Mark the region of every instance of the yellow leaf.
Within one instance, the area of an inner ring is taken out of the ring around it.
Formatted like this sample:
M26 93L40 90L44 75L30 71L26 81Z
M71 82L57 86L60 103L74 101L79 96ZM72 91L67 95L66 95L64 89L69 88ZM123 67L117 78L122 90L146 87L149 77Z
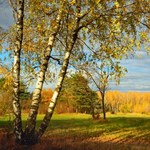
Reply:
M115 3L116 8L120 7L119 6L119 4L117 0Z

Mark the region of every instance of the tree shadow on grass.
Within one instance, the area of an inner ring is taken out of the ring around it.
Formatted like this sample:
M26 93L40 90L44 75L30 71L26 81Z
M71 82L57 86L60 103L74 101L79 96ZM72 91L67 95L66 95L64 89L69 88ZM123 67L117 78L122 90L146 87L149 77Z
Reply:
M48 128L47 131L51 132L52 131L57 131L57 133L62 132L73 131L73 133L81 131L81 134L83 131L83 133L87 131L96 132L100 131L100 133L105 132L105 133L116 132L116 133L121 131L119 130L137 130L142 132L142 133L146 132L150 130L150 118L130 117L131 118L123 117L116 117L112 118L108 118L107 121L95 120L89 118L87 119L81 118L63 119L52 119ZM0 128L8 128L12 129L13 125L13 122L6 119L4 120L0 118ZM39 126L42 120L37 120L37 126ZM26 121L24 119L23 122L23 126L24 126Z
M99 131L100 130L107 132L111 132L123 130L128 129L135 129L141 131L146 131L150 129L150 118L144 118L134 117L130 118L122 117L116 117L114 118L108 118L108 121L105 122L97 121L90 119L79 119L59 120L51 120L50 126L49 126L48 130L52 130L59 129L61 130L66 129L68 130L73 129L81 129L81 132L83 128L88 130L89 129L93 130L94 129Z
M48 128L45 134L45 135L40 142L34 146L28 147L28 149L42 149L40 150L47 149L83 149L99 149L103 150L104 149L109 150L114 149L114 150L122 148L123 145L125 149L135 149L140 146L140 149L147 149L150 145L150 118L130 117L131 118L123 117L115 117L113 118L108 118L107 122L101 121L97 121L90 119L73 118L71 119L52 119ZM1 133L1 137L0 141L2 141L0 144L2 144L6 142L10 147L12 146L16 147L13 143L13 136L3 135ZM11 127L10 130L12 130L12 122L11 122L7 120L0 120L0 127L3 128L7 128ZM38 120L37 122L37 126L39 126L42 120ZM3 149L9 149L9 147L3 147ZM25 124L25 121L23 121L23 124ZM24 149L24 147L21 147L21 149ZM7 132L9 131L5 131L3 132ZM19 149L20 147L21 146L18 146Z
M2 141L3 143L0 142L0 150L38 150L149 150L149 146L144 145L128 144L124 144L116 143L112 141L109 141L105 142L100 139L96 140L94 139L92 140L80 138L79 137L73 138L55 137L44 136L41 141L37 144L29 146L25 145L19 145L15 144L14 139L14 137L8 138L3 139ZM1 142L1 138L0 140Z

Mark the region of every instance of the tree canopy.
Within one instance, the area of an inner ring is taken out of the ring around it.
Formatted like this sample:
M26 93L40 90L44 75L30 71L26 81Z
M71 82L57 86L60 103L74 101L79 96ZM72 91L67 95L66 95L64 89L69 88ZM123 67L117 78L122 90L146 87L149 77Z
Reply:
M89 84L87 80L81 73L75 73L77 74L73 74L69 77L65 77L64 81L58 102L64 102L68 105L69 109L73 108L73 111L76 112L87 113L91 113L91 115L95 106L98 101L98 96L96 92L91 90L91 89L88 84Z
M134 0L130 1L126 0L122 1L118 0L62 0L58 1L52 0L9 0L13 10L16 23L7 30L4 37L0 42L10 54L14 58L12 67L13 71L13 107L15 119L14 122L14 129L17 141L24 144L31 144L36 143L45 131L51 119L59 96L61 91L62 85L68 69L71 65L73 66L85 61L88 65L88 62L96 63L104 61L108 59L113 60L121 60L122 58L127 56L135 51L135 47L140 47L144 42L145 48L149 49L149 34L150 24L149 20L150 4L149 0ZM45 79L53 78L52 73L54 64L59 70L56 86L44 118L38 130L36 132L36 119L41 99L41 93ZM36 82L35 88L33 92L31 106L25 129L24 131L22 128L21 112L20 103L20 99L19 95L21 78L20 73L32 80Z

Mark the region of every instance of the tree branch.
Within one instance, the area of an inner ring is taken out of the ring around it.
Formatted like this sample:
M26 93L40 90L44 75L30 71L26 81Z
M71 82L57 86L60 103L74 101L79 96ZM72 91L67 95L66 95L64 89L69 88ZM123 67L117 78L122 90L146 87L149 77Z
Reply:
M56 58L52 56L49 57L51 58L56 61L57 61L60 66L61 63L59 58Z

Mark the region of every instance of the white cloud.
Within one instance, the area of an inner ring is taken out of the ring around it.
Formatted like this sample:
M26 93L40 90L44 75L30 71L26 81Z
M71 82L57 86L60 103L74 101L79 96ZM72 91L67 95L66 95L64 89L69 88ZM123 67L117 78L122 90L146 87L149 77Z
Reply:
M9 26L14 22L13 18L13 14L10 6L7 2L8 1L0 0L0 26L4 28L5 29L9 27L7 26Z
M134 57L124 60L121 61L121 64L128 69L128 73L127 73L125 78L121 79L121 82L119 86L116 86L114 82L112 82L111 81L110 86L112 90L130 91L150 91L150 57L146 52L142 51L137 51L135 57ZM141 55L141 57L138 57L138 55Z

